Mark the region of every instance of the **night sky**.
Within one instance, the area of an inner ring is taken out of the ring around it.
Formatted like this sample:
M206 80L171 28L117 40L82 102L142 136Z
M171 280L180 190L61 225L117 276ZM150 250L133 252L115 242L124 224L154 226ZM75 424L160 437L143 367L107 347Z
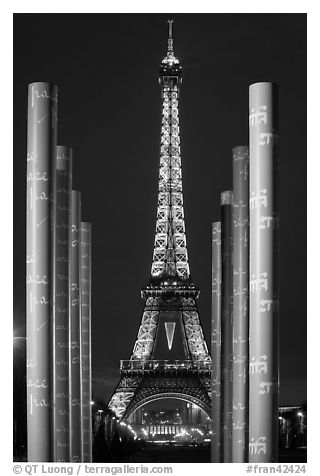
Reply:
M180 99L180 124L185 216L188 248L192 279L201 291L198 307L206 339L210 344L211 280L211 223L220 219L220 191L232 189L232 147L248 144L248 85L258 81L272 81L279 84L280 133L280 404L295 404L306 400L306 14L14 14L14 335L25 335L25 204L27 84L36 80L57 83L59 90L58 121L58 144L70 146L74 149L73 188L82 191L82 220L91 222L93 227L92 361L93 369L93 396L108 400L119 379L119 360L130 358L143 311L140 289L147 284L150 275L156 216L161 113L161 102L158 70L167 46L167 18L174 18L174 50L183 67L184 75Z

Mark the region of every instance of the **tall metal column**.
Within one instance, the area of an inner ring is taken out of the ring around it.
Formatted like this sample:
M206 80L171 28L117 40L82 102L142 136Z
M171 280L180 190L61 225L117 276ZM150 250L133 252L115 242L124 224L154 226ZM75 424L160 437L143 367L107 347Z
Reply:
M70 379L70 462L81 462L81 401L80 340L80 321L81 317L80 312L81 295L80 294L80 272L81 260L80 258L81 248L80 244L81 240L80 236L81 224L81 195L79 191L72 190L71 207L70 253L69 273L70 277L70 309L69 313L70 325L69 365Z
M232 369L233 359L232 300L233 299L232 278L232 191L226 191L221 193L221 253L222 273L221 296L222 311L221 318L221 411L221 448L222 462L232 462Z
M56 263L55 282L55 295L54 318L53 336L54 350L54 377L53 381L54 417L54 461L69 462L69 233L71 217L72 160L72 149L64 146L57 146L56 196L56 209L55 214L56 224L55 259Z
M81 335L81 343L80 347L81 357L81 416L82 448L82 462L92 462L92 450L91 395L91 236L91 223L81 222Z
M218 464L221 460L220 449L220 397L221 361L221 222L214 222L212 225L212 321L211 344L212 370L212 396L211 400L212 418L211 455L211 461Z
M250 175L250 334L249 354L250 358L249 377L249 462L276 462L278 457L278 297L277 274L277 200L276 196L277 166L277 134L278 130L277 105L277 87L271 83L263 82L250 85L249 90Z
M232 462L246 462L248 458L248 377L249 315L248 301L249 285L248 274L249 258L249 159L248 146L241 146L233 148L233 415Z
M41 82L30 83L28 89L28 120L27 165L26 254L26 322L27 344L27 416L28 438L28 462L38 461L47 462L52 461L53 451L52 437L53 433L52 420L52 325L54 278L54 212L57 126L57 87L49 83Z

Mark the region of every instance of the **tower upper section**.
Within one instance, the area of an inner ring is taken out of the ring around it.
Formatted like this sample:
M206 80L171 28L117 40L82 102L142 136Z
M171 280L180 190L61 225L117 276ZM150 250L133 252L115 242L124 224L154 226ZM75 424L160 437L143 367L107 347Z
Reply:
M183 202L179 121L179 111L178 107L179 91L182 80L182 68L173 51L172 20L169 20L168 51L162 62L159 74L159 80L162 90L162 112L159 179L157 216L152 268L151 273L152 279L157 278L172 279L173 282L187 280L190 275L186 242Z
M179 62L178 58L175 57L173 47L173 40L172 31L173 19L168 21L169 28L168 37L168 42L167 53L162 61L161 66L159 72L159 80L160 84L164 87L168 87L172 84L180 85L182 81L182 67Z

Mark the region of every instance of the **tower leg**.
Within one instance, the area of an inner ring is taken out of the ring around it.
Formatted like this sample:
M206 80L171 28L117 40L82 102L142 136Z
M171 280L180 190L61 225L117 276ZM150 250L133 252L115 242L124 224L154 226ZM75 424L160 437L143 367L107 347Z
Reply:
M28 439L28 461L48 462L52 460L53 456L52 395L52 321L54 289L54 214L56 158L57 119L57 87L51 84L42 82L37 82L29 85L28 94L28 130L27 153L27 198L26 223L27 227L26 246L27 261L26 268L26 326L27 348L27 417Z
M220 397L221 361L221 222L214 222L212 226L212 331L211 336L212 372L212 395L211 399L212 421L211 454L211 462L220 463Z
M249 91L250 168L250 347L249 351L250 359L249 431L249 462L276 462L278 457L278 297L277 274L277 229L276 179L277 159L277 89L272 83L257 83L250 85Z
M233 148L233 414L232 461L241 463L247 461L248 447L248 345L249 316L248 301L249 229L248 205L249 181L249 158L247 145Z

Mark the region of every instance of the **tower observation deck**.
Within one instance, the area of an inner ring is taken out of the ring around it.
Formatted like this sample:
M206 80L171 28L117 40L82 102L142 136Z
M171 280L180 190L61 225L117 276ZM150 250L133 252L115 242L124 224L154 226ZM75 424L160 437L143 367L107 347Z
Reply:
M183 200L179 121L179 98L182 79L182 67L173 50L172 20L168 20L169 29L167 53L162 61L159 72L159 81L161 88L162 107L158 196L155 237L151 273L148 284L141 292L141 297L145 302L142 318L130 360L122 360L120 370L121 376L120 381L109 403L109 407L121 419L126 420L137 409L149 401L164 398L177 398L194 403L210 414L211 396L211 360L204 337L196 305L199 291L191 281L186 240Z

